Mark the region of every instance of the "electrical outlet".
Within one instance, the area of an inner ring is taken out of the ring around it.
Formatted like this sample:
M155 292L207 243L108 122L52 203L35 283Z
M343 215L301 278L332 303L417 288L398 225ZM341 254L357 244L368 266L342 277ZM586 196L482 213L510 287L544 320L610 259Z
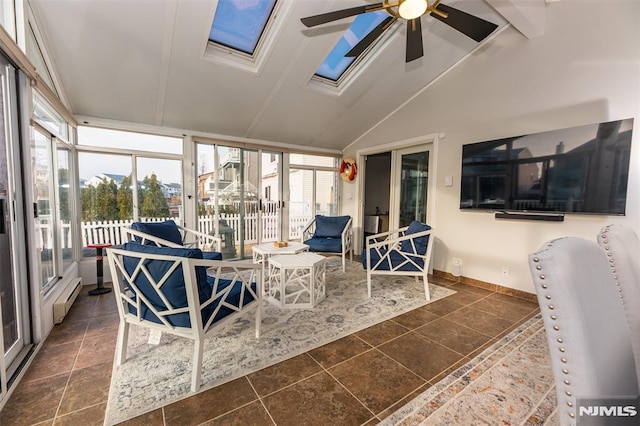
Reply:
M502 277L509 277L509 267L505 266L503 266L502 269Z
M452 261L452 265L455 266L461 266L462 262L460 258L453 258Z

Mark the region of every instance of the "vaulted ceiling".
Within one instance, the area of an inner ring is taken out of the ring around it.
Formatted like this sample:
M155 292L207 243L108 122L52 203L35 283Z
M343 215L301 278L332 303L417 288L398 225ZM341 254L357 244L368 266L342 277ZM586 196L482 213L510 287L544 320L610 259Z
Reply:
M203 58L203 54L216 5L216 0L29 0L57 80L62 100L75 115L83 119L99 118L237 137L340 150L358 138L471 53L482 56L482 46L453 29L429 16L422 17L424 58L405 64L405 26L397 23L390 30L390 37L380 45L360 74L340 95L324 92L308 84L313 74L348 26L351 18L309 30L300 23L301 17L369 3L365 0L280 0L291 3L287 9L285 23L280 29L259 72L255 73ZM498 24L498 30L483 43L490 44L509 21L528 37L539 35L545 0L533 0L519 4L517 0L444 0L443 3Z

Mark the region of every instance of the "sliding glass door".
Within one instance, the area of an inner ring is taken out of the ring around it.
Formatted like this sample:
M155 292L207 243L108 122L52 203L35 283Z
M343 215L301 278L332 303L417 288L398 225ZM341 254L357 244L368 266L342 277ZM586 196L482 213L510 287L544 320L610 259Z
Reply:
M407 226L414 220L429 224L432 201L429 197L429 176L430 150L433 144L425 144L420 146L368 154L363 162L363 195L361 203L362 221L362 237L376 233L389 231ZM364 244L364 237L358 243Z
M282 204L280 196L281 192L281 153L226 146L197 143L196 148L197 153L198 193L198 227L201 232L218 235L222 241L223 258L228 259L253 257L251 247L262 242L276 241L281 238L281 214Z
M28 283L26 271L26 251L24 237L25 224L22 194L24 194L20 160L20 138L17 132L17 85L14 68L0 55L0 315L2 322L0 336L3 343L3 355L0 359L0 401L6 395L8 382L22 358L26 346L31 343L28 302Z

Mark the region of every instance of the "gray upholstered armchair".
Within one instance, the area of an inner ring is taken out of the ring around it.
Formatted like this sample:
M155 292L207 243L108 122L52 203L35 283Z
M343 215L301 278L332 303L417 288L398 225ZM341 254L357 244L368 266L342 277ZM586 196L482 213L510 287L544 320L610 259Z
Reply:
M535 253L529 255L529 264L545 327L555 381L560 421L561 425L575 425L580 412L579 406L589 403L586 398L600 398L616 405L620 404L613 397L638 396L639 386L631 343L630 331L619 294L604 251L595 242L575 237L566 237L547 242ZM637 400L630 399L629 403L636 404Z
M598 242L605 251L608 260L608 264L623 303L624 310L631 333L631 341L636 363L640 384L640 238L632 229L618 224L603 227L597 237Z

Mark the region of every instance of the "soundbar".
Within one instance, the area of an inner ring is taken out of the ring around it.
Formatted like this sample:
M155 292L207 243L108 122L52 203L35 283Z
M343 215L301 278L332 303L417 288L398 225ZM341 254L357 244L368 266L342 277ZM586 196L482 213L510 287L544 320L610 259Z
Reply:
M555 213L551 214L545 213L532 213L510 212L495 212L495 218L498 219L530 220L547 221L551 221L560 222L564 221L564 213Z

